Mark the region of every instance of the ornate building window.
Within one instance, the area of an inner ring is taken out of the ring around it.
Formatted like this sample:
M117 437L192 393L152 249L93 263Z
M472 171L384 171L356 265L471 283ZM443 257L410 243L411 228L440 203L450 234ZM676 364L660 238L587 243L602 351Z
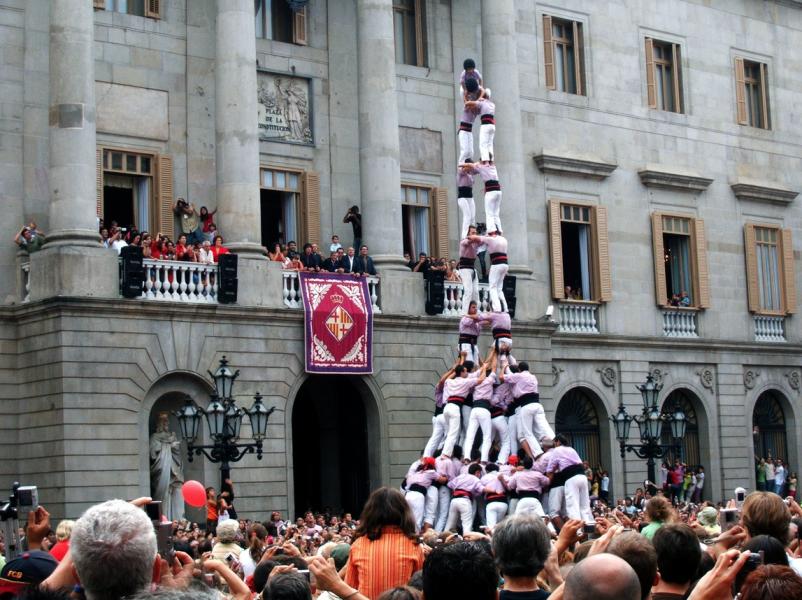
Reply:
M662 408L663 412L672 411L678 404L686 416L686 431L682 443L680 455L676 456L672 453L665 460L672 464L674 459L678 459L692 468L701 465L709 469L709 465L702 465L701 458L698 418L691 395L687 390L679 389L672 392L665 400ZM673 443L670 424L664 422L661 431L661 443L668 445Z
M426 254L441 257L448 257L448 240L447 217L448 208L447 195L447 190L440 188L410 184L402 184L400 191L400 199L402 211L402 224L403 246L404 252L409 254L414 259L422 252Z
M576 95L587 95L585 79L583 24L579 21L558 18L548 15L543 15L544 60L546 87L550 89Z
M748 299L749 310L754 313L772 315L786 315L796 311L796 296L795 267L791 229L781 229L777 226L752 224L746 223L745 228L745 237Z
M308 45L307 26L307 5L294 10L286 0L255 0L255 33L257 38L274 40L281 42L302 45Z
M650 38L646 38L645 43L648 104L650 108L667 111L680 113L684 112L683 107L680 49L679 44L660 41Z
M768 457L779 458L788 461L785 415L777 392L767 391L760 395L755 405L752 418L754 451L755 460Z
M591 394L587 389L579 387L571 390L565 394L558 404L555 421L556 433L561 433L568 438L572 446L580 456L584 458L593 469L600 465L605 469L609 469L610 465L602 465L599 418Z
M263 167L261 171L260 195L262 244L272 252L275 243L285 244L295 240L299 249L305 243L320 243L320 185L318 173L310 171L305 172Z
M739 124L765 129L771 129L767 74L768 65L764 63L748 60L741 57L735 57L735 63L737 120Z
M427 65L426 46L425 9L425 0L393 0L394 35L396 63L423 67Z
M674 306L694 308L706 308L710 306L709 274L707 263L704 220L685 215L679 215L656 212L652 216L656 300L658 305L663 307Z

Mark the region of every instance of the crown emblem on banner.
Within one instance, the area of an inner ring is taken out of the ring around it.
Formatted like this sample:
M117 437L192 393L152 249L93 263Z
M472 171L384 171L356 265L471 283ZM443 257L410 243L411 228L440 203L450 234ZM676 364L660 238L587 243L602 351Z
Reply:
M339 294L335 294L329 297L333 303L339 304L342 304L344 300L343 296Z

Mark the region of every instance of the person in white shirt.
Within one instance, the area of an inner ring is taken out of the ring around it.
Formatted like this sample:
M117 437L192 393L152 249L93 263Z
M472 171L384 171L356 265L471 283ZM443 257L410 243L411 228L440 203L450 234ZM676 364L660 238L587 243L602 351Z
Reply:
M332 235L331 240L330 248L330 252L336 252L341 249L342 249L342 246L337 235Z
M211 245L208 240L204 240L200 249L198 253L198 262L202 264L214 264L214 257L211 251Z
M704 483L705 478L704 467L699 466L697 470L696 477L696 486L692 498L692 503L698 504L701 502Z
M118 255L121 253L121 249L128 245L122 237L122 233L120 229L115 228L111 232L109 237L107 241L107 247L114 249Z
M778 459L776 463L774 478L774 492L782 497L785 484L785 469L782 460Z

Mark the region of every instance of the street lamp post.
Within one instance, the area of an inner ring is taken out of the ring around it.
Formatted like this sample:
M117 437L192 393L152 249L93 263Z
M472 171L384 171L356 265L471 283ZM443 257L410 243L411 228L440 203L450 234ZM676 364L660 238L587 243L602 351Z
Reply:
M233 371L229 366L224 355L217 370L209 373L215 385L215 392L211 394L211 401L206 409L198 407L193 400L188 398L185 405L174 413L178 419L182 437L187 444L188 460L192 463L194 455L203 455L213 463L220 463L221 475L221 483L229 478L230 463L238 461L247 454L256 454L257 459L261 460L263 452L263 441L266 436L268 420L276 407L266 408L259 393L254 396L254 403L250 409L243 409L237 406L232 394L234 382L239 375L239 371ZM251 426L253 442L239 442L241 425L244 415L248 416ZM213 443L205 445L195 444L202 426L204 416Z
M641 415L633 417L628 414L622 402L616 415L611 417L619 444L621 457L624 458L626 452L632 452L642 459L647 459L647 479L654 484L656 479L655 460L666 456L673 450L679 449L685 434L687 419L681 407L677 404L668 412L662 413L656 402L663 385L654 381L652 375L648 373L646 382L635 387L641 392L643 404ZM641 444L627 444L632 421L638 424ZM669 423L673 444L661 444L661 431L664 423Z

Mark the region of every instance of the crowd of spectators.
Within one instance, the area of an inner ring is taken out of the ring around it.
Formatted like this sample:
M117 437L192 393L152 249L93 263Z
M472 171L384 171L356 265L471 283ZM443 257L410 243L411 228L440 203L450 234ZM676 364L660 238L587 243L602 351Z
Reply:
M771 491L781 496L789 496L797 498L797 490L798 478L796 473L789 470L787 465L779 458L772 458L770 451L766 457L761 457L757 458L756 473L757 490Z
M512 515L484 533L428 532L418 536L409 504L398 490L384 487L373 491L357 522L348 514L308 513L294 521L285 521L277 511L265 522L231 518L233 495L208 494L222 519L213 531L185 520L173 522L174 556L168 564L164 547L158 547L154 524L141 508L151 499L142 498L129 503L115 499L89 508L77 521L63 521L53 530L44 506L30 513L22 532L25 553L2 567L0 574L0 597L114 599L125 598L179 600L198 598L212 600L222 593L238 600L310 600L315 597L325 600L453 600L558 600L603 599L628 600L729 600L733 598L773 600L802 598L802 551L799 538L802 510L795 500L764 491L753 492L739 505L734 499L726 503L727 510L738 510L739 519L723 531L718 509L708 502L690 510L686 504L676 510L660 490L643 504L643 516L630 517L619 508L598 510L593 533L581 521L568 520L559 530L532 515Z

